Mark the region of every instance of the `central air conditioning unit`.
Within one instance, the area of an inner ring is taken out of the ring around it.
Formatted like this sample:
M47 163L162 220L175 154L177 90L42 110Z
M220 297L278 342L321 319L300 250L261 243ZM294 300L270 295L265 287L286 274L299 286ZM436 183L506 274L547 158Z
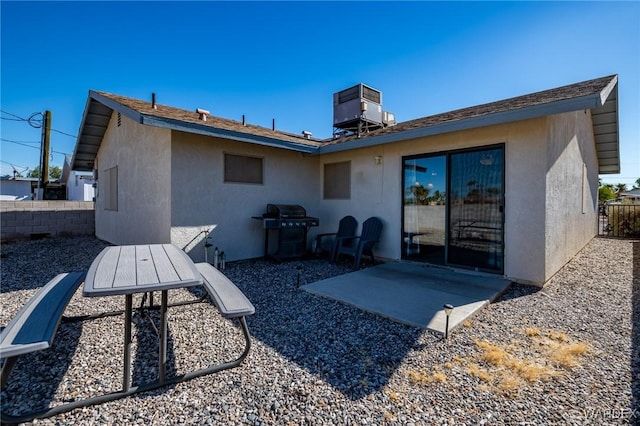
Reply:
M374 129L383 127L382 92L363 84L359 84L350 88L334 93L333 98L334 113L333 122L334 128L342 129L355 132Z

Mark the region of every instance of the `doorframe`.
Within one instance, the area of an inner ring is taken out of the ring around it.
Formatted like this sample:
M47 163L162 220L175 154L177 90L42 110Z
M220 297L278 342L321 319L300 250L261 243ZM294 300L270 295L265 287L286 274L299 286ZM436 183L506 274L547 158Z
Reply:
M443 266L477 271L503 275L505 266L505 249L506 231L505 227L506 217L506 172L507 168L506 161L506 141L492 144L448 150L442 150L431 152L401 156L401 188L400 192L401 214L400 251L400 258L407 261L412 261L409 259L403 259L403 247L405 228L404 222L405 218L405 200L404 196L405 188L405 174L404 165L406 160L416 159L430 157L445 156L446 168L446 175L445 179L446 183L447 196L445 206L445 234L444 265L437 266ZM462 265L453 263L449 263L450 218L450 201L449 194L451 182L451 156L455 154L487 150L501 148L503 164L501 186L502 184L502 212L500 225L502 230L502 237L500 245L501 256L500 269L490 269L476 266ZM430 264L429 262L423 262L415 261L419 263Z

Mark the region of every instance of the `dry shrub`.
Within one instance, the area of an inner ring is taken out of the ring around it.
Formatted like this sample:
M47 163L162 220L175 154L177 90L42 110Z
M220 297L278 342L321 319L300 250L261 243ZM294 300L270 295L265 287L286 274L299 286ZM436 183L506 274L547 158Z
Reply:
M486 341L475 342L476 344L481 350L481 359L486 362L493 365L498 366L502 365L508 358L508 354L504 347L497 345L491 343Z
M551 329L548 333L548 335L549 339L564 342L568 342L569 340L568 335L567 337L566 333L556 332L552 330Z
M499 390L505 393L511 393L519 389L522 384L520 379L516 376L503 376L497 386Z
M528 362L521 360L517 360L512 367L514 371L516 371L518 375L529 383L533 383L537 381L546 381L557 375L557 372L551 367L533 362Z
M409 371L409 377L413 384L422 384L422 385L434 382L438 382L442 383L447 381L447 377L444 373L437 371L432 374L428 372L423 370L424 371Z
M525 334L530 337L538 336L540 335L540 331L538 328L534 327L530 327L525 329Z
M493 376L486 370L482 369L479 365L475 363L471 363L469 366L468 372L472 375L478 378L483 381L490 382L493 380Z
M446 382L447 381L447 377L444 373L440 372L436 372L431 376L432 380L432 381L436 381L442 383Z
M464 321L462 325L466 328L471 328L472 326L472 322L468 320Z
M579 365L579 358L585 355L589 352L588 345L584 343L574 343L572 344L559 344L554 346L550 355L551 361L564 368L571 369Z
M393 401L396 402L398 402L400 398L399 394L396 392L392 391L388 393L389 398Z
M447 375L442 372L444 368L455 371L455 368L465 368L467 373L479 379L478 390L489 391L509 397L516 395L520 389L534 383L548 381L567 374L558 367L569 369L579 365L580 358L589 352L589 346L584 343L573 343L566 333L551 330L543 332L536 327L528 327L523 332L531 339L523 341L513 339L508 346L486 341L474 340L477 352L468 356L456 355L449 361L437 366L431 371L410 371L408 375L413 384L443 383L448 381Z

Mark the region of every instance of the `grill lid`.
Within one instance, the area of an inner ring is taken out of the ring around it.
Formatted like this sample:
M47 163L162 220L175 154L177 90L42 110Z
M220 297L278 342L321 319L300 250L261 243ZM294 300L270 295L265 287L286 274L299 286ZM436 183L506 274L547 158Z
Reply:
M267 213L263 216L267 217L282 218L302 218L306 217L306 211L303 207L299 205L277 204L267 204Z

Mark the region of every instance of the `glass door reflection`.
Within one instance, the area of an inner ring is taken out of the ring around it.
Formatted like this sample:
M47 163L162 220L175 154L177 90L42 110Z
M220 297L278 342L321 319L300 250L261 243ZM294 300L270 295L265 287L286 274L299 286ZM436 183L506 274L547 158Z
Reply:
M503 148L498 148L450 154L450 161L449 234L447 263L454 265L472 267L479 270L502 272L503 263L504 167Z
M446 211L447 195L446 191L447 161L446 155L441 156L406 158L403 163L403 186L404 190L403 203L403 230L402 259L439 264L445 264L446 230Z

